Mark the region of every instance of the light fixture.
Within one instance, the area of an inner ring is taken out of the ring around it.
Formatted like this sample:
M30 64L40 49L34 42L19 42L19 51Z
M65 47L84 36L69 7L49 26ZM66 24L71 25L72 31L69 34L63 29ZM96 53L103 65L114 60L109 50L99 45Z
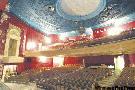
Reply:
M63 35L60 35L59 38L60 40L65 41L66 39L67 38Z
M45 37L45 43L47 44L51 44L52 41L50 37Z
M50 11L54 11L56 9L54 7L50 5L49 7L48 5L48 10Z
M108 32L108 36L110 36L119 35L123 30L123 28L119 27L115 27L108 29L107 34Z
M39 56L39 62L42 63L46 63L47 61L47 57L43 56Z
M87 28L85 28L85 33L88 35L93 35L93 31L91 27Z
M27 43L27 47L26 45L27 50L32 50L36 49L36 43L33 41L28 41Z
M62 55L57 56L53 57L53 64L55 67L59 67L63 66L64 60L64 56Z

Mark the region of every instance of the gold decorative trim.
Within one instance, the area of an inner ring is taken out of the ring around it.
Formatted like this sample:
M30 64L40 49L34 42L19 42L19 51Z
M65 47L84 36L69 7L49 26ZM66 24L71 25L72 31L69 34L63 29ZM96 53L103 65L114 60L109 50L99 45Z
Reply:
M8 19L8 15L6 13L2 13L0 22L2 23Z
M21 29L11 24L9 24L9 29L8 27L7 33L5 47L3 59L5 63L6 61L7 63L11 62L9 63L14 62L14 63L17 62L16 63L21 61L22 62L23 60L23 58L20 58L19 55L19 50L20 42L21 36L20 38L21 30ZM16 40L16 48L15 55L13 56L9 56L9 49L10 45L9 47L10 41L12 39ZM20 61L16 61L18 60L20 60Z
M18 40L22 38L20 37L21 31L21 29L11 24L9 24L9 27L7 37L11 37L10 38Z
M60 55L69 56L80 56L78 57L85 56L90 56L105 55L115 55L126 54L130 54L135 53L135 39L132 40L122 41L115 43L108 44L96 46L83 48L71 49L62 50L42 51L25 51L24 55L26 56L24 57L33 57L44 56L51 57Z

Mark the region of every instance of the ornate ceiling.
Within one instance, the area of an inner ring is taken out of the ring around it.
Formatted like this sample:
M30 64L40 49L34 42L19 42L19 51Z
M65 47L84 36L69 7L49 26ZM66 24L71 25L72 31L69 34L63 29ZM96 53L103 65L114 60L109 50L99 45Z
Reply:
M118 19L128 15L128 18L129 16L131 21L132 20L134 20L134 17L130 17L132 16L134 16L135 8L135 0L86 0L84 3L84 0L73 0L75 1L67 0L9 0L9 12L10 12L18 17L24 21L31 26L35 28L48 34L58 34L65 33L65 32L70 36L79 35L79 33L80 27L89 28L91 27L93 29L98 27L102 27L107 25L102 24L113 19ZM124 22L128 22L129 20L125 20ZM68 6L70 5L71 7Z
M106 0L84 0L86 1L82 0L58 0L56 6L56 10L60 16L68 20L80 21L81 20L86 20L96 16L97 15L104 9L106 4Z
M77 15L84 16L89 14L90 13L94 12L97 8L100 3L100 0L59 0L59 4L60 2L59 6L61 6L61 7L65 13L68 13L70 15L74 15L72 16Z

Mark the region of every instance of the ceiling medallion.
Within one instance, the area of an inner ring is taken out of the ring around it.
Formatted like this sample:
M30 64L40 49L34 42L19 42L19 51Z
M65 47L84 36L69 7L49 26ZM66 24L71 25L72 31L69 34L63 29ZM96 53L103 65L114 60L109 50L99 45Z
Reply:
M58 0L56 6L56 10L59 15L66 19L78 21L82 20L86 20L94 17L100 13L105 8L106 4L106 0Z

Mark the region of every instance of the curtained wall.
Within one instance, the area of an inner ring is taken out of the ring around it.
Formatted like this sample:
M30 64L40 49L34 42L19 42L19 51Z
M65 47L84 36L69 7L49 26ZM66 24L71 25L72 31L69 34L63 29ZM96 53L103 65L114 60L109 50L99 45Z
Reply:
M83 61L81 57L65 57L64 60L64 65L71 64L83 64Z
M41 63L38 57L28 57L24 59L24 63L19 64L17 67L17 72L19 72L19 73L23 71L32 69L36 69L44 67L53 67L53 58L47 58L44 63L42 61Z
M44 37L45 37L44 33L40 32L26 24L26 23L22 21L18 18L10 13L8 13L9 17L10 17L9 22L11 24L12 24L16 26L22 30L21 33L21 39L19 51L19 55L22 56L23 56L24 51L28 48L26 48L28 42L30 41L34 41L36 44L36 48L34 49L38 50L38 44L44 42Z
M0 0L0 11L4 10L8 2L8 0Z

